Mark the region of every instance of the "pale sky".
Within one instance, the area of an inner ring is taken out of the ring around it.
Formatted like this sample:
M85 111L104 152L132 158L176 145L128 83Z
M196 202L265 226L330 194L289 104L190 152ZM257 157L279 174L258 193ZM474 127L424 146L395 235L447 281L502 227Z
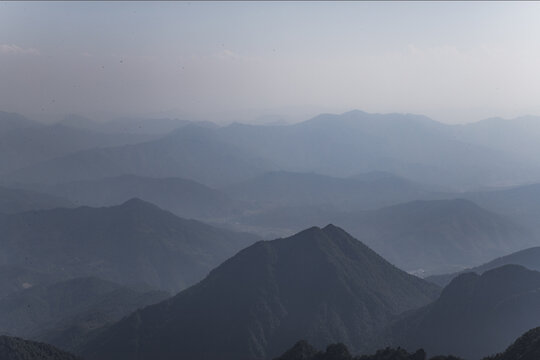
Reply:
M264 115L281 115L295 121L323 112L343 112L356 109L372 112L398 112L423 114L446 123L464 123L494 116L513 117L529 114L540 116L540 3L534 2L142 2L2 2L0 6L0 110L18 112L34 118L49 119L72 113L95 117L107 117L124 115L169 116L217 121L250 121Z

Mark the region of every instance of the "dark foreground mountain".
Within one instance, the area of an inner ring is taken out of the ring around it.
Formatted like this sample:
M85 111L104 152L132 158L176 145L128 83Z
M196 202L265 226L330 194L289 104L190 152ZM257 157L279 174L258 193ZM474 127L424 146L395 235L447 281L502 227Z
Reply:
M345 345L341 343L329 345L325 351L318 351L306 341L300 341L282 355L274 360L426 360L426 354L424 350L420 349L413 353L410 353L403 349L399 348L386 348L378 351L374 354L370 355L353 356ZM453 356L437 356L430 359L433 360L461 360Z
M21 338L5 336L0 336L0 359L5 360L82 360L81 358L63 351L51 345L43 343L21 339Z
M536 360L540 359L540 327L538 327L528 331L517 339L516 341L503 352L496 355L485 358L484 360Z
M69 207L74 205L69 201L60 197L37 192L28 190L17 189L13 189L0 186L0 213L9 214L31 210L50 209L60 207Z
M7 334L43 341L65 349L73 348L89 332L111 324L119 320L124 316L138 309L163 300L169 296L167 292L137 290L121 286L117 284L96 278L78 278L49 285L39 285L10 295L0 300L0 332Z
M106 206L117 205L136 197L152 203L163 209L169 210L179 216L190 218L204 218L222 216L234 210L234 203L228 196L219 191L190 180L178 178L154 178L131 175L123 175L118 177L66 183L48 187L47 192L66 198L77 204L92 206Z
M457 273L437 275L427 277L426 280L443 287L447 285L453 279L459 275L466 272L474 272L480 274L484 273L486 271L505 265L511 264L520 265L529 269L532 270L540 271L540 246L526 249L504 256L498 258L484 264Z
M81 352L88 359L113 360L158 358L162 360L183 358L187 359L226 360L266 359L280 354L298 339L305 338L318 347L341 340L356 351L363 349L376 333L396 314L428 303L438 294L439 288L396 268L360 242L335 226L329 225L324 228L310 228L289 238L259 242L243 250L211 272L208 277L196 285L163 302L136 312L113 326L96 339L82 347Z
M390 328L390 335L394 340L392 344L402 346L408 349L424 348L428 354L451 354L472 360L504 350L515 339L526 331L540 324L540 272L532 271L517 265L507 265L481 274L469 273L458 276L444 289L439 299L430 305L407 314Z
M200 280L214 267L241 249L257 240L254 236L213 227L194 220L185 220L144 201L133 199L119 206L100 208L81 207L74 209L58 209L29 212L0 217L0 264L20 267L44 273L61 275L62 278L95 276L125 285L143 282L155 288L175 292Z

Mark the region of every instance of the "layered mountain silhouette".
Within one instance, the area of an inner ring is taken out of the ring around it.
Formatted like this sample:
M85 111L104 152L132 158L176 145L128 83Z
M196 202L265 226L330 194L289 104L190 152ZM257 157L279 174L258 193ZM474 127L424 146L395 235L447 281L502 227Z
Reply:
M310 172L344 177L371 171L387 171L416 181L443 185L458 189L510 182L525 182L539 177L539 168L534 161L526 161L499 148L491 148L481 143L474 137L469 141L457 134L455 126L442 124L420 115L404 114L372 114L356 110L338 115L322 114L302 123L286 126L260 126L235 124L217 130L221 138L278 165L283 171Z
M540 117L536 116L523 116L517 118L509 119L495 118L491 118L472 123L452 126L452 129L459 140L480 145L505 152L528 161L536 161L536 155L540 150L540 145L538 141L540 137Z
M6 296L34 286L38 284L43 285L51 284L60 280L62 278L56 274L47 274L15 266L1 265L0 268L0 300Z
M73 348L89 332L111 324L137 309L166 299L170 294L160 291L146 291L127 288L114 283L95 278L78 278L48 285L38 285L25 290L14 293L0 300L0 332L25 338L29 338L47 342L65 349Z
M29 127L17 127L7 131L0 131L0 174L4 175L26 167L31 167L40 163L78 151L137 143L155 138L155 136L131 134L107 134L58 124L50 125L39 125Z
M538 222L540 215L540 184L536 183L526 185L488 191L481 191L465 193L463 196L485 208L495 212L509 216L516 222L520 223L535 231L537 235L540 234L540 226Z
M77 152L16 171L6 176L9 181L15 182L32 183L37 182L50 184L82 180L92 180L129 174L154 177L180 177L190 179L211 186L220 186L234 183L273 169L270 163L219 139L212 130L194 125L189 125L164 137L143 143Z
M0 336L0 359L5 360L82 360L81 358L61 350L51 345L43 343L21 339L21 338L6 336Z
M391 327L390 333L394 340L393 344L402 346L409 349L424 348L428 354L452 354L468 359L478 359L484 356L502 351L522 333L538 325L540 317L540 272L530 270L517 265L506 265L481 274L468 273L458 276L443 290L439 299L430 305L407 314Z
M0 134L3 134L13 130L26 129L39 127L44 126L39 123L31 120L19 114L10 112L0 111Z
M244 216L239 221L257 228L273 230L279 233L285 233L297 230L308 224L320 225L328 222L332 222L346 229L395 265L407 271L415 272L423 276L458 271L509 253L536 245L538 241L532 232L507 217L486 210L467 200L459 199L437 200L415 201L367 211L345 211L329 206L279 207Z
M346 215L335 222L364 241L369 246L397 266L408 271L418 271L422 274L439 273L454 269L461 269L481 263L502 255L534 245L538 242L530 232L507 218L486 210L467 200L447 200L415 201L372 211Z
M480 274L486 271L505 265L511 264L520 265L529 269L532 270L540 271L540 246L526 249L504 256L498 258L484 264L457 273L428 276L426 280L433 282L444 287L453 279L463 273L468 272L474 272Z
M58 209L28 212L0 217L0 264L21 267L31 270L66 277L95 276L122 284L145 283L156 288L175 292L200 280L214 267L241 249L257 240L255 236L217 228L192 220L184 220L151 204L138 199L133 199L118 206L99 208L81 207L73 209Z
M240 207L231 198L221 192L190 180L178 178L154 178L131 175L123 175L116 177L96 180L92 180L64 183L46 188L47 192L66 198L76 204L92 206L106 206L117 205L136 197L155 204L161 208L172 212L179 216L190 218L205 218L218 217L232 214Z
M201 282L170 299L137 312L116 324L92 341L84 345L79 351L88 359L144 359L148 358L171 359L183 358L198 359L262 359L280 355L300 338L305 338L316 346L323 346L341 340L356 351L364 348L378 330L391 318L400 312L426 304L438 295L439 288L396 268L360 242L335 226L329 225L324 228L313 227L288 238L259 242L245 249L215 269Z
M60 207L70 207L74 204L62 197L37 192L29 190L8 188L0 186L0 213L8 214L22 212L32 210L50 209Z
M133 146L121 146L118 139L109 141L107 150L97 149L74 153L76 151L105 145L86 141L86 137L64 132L61 139L48 138L53 147L36 150L39 141L27 149L8 144L13 141L22 143L12 136L1 143L11 153L4 158L6 164L10 158L15 166L3 166L6 172L11 169L8 179L14 182L58 182L94 179L130 174L163 177L184 177L212 186L222 186L245 180L268 171L280 170L345 177L372 171L386 171L423 183L439 184L460 190L481 186L532 181L540 177L540 168L534 161L525 159L514 153L482 143L477 136L465 137L459 134L454 126L439 123L422 116L407 114L371 114L359 111L352 111L340 115L322 114L312 119L295 125L265 126L234 124L220 129L189 124L162 138ZM65 128L79 133L92 131L59 124L46 130ZM113 137L128 136L124 143L134 143L133 134L108 134ZM74 146L61 145L67 141ZM31 156L24 155L26 151L31 151Z
M101 132L108 134L116 134L120 133L129 134L160 135L166 134L191 123L190 121L184 120L165 118L118 118L108 121L100 122L78 115L73 114L66 117L59 123L71 127Z
M298 173L281 171L267 173L241 183L230 186L226 190L230 196L241 200L255 202L264 207L273 206L297 206L320 205L338 207L342 210L357 209L372 209L427 197L430 193L426 187L391 174L373 173L363 174L348 178L339 178L311 173Z

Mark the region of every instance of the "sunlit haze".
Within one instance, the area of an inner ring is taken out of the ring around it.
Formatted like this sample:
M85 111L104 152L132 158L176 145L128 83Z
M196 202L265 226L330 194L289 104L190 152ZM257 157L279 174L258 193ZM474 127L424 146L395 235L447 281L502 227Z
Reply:
M299 121L322 112L342 112L354 109L383 113L392 112L424 114L436 120L449 123L471 122L494 116L509 117L540 113L537 95L540 91L540 3L531 2L156 2L0 2L0 109L21 113L36 119L50 120L72 113L100 119L126 115L179 117L192 120L231 121Z

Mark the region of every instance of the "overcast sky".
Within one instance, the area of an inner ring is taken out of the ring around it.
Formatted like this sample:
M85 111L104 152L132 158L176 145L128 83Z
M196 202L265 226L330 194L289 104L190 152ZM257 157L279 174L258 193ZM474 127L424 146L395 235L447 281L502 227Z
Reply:
M528 114L540 115L540 2L297 2L53 2L0 2L0 109L48 119L69 113L98 117L123 115L176 116L215 120L253 120L262 115L283 115L286 119L295 120L321 112L341 112L356 109L372 112L403 112L424 114L436 120L451 123L469 122L493 116L512 117Z

